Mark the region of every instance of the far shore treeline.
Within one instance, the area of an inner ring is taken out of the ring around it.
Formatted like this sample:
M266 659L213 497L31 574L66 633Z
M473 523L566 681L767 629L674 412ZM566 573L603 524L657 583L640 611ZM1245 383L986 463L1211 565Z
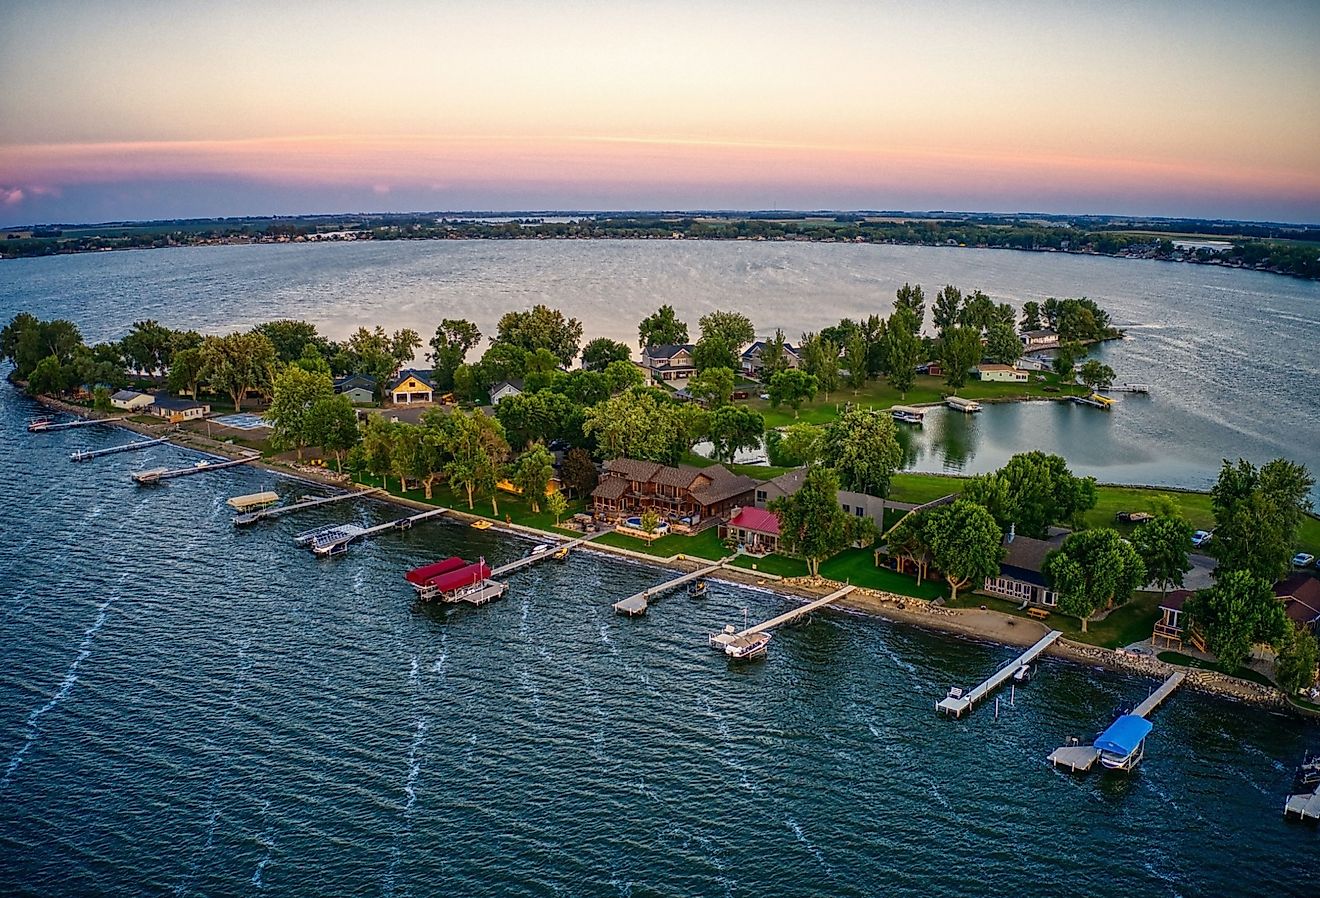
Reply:
M216 244L359 240L505 239L668 239L806 241L992 248L1106 255L1231 266L1308 278L1320 278L1320 226L1099 216L1024 215L1014 216L960 213L762 213L584 213L550 220L532 215L507 221L439 214L371 214L196 220L12 228L0 231L0 259L110 250Z

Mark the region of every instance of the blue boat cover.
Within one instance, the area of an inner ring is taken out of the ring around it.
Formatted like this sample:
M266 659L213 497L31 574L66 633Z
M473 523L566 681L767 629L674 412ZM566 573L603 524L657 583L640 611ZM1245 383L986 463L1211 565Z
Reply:
M1127 714L1118 718L1095 740L1094 747L1101 751L1125 757L1133 751L1150 732L1153 728L1152 724L1144 718L1133 714Z

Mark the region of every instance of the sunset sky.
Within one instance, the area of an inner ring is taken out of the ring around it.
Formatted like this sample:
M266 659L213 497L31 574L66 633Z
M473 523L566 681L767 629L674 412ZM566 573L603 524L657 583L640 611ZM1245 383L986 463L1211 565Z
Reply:
M0 13L0 224L352 211L614 209L930 209L1117 213L1320 222L1320 3L1136 3L628 2L137 2L7 2Z

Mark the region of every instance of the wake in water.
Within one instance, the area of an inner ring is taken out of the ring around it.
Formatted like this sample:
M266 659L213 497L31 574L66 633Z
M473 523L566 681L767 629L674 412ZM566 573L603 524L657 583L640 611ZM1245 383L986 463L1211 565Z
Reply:
M390 896L394 895L396 874L402 851L402 843L411 833L411 813L416 797L416 782L420 774L421 764L420 752L424 742L428 724L428 719L424 717L417 720L415 733L410 747L408 759L408 772L404 787L404 791L406 798L399 827L396 831L394 844L391 850L391 859L382 888L385 895Z

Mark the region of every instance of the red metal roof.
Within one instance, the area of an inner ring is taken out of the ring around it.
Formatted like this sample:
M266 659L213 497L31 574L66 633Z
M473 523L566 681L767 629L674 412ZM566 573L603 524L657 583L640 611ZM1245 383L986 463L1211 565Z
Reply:
M769 511L753 507L745 507L729 520L729 526L775 536L780 535L780 526L778 516Z
M450 592L477 584L490 576L491 570L485 562L481 561L433 578L428 585L443 593Z
M415 585L422 585L436 577L465 567L468 563L463 559L455 556L412 569L405 574L405 580Z

